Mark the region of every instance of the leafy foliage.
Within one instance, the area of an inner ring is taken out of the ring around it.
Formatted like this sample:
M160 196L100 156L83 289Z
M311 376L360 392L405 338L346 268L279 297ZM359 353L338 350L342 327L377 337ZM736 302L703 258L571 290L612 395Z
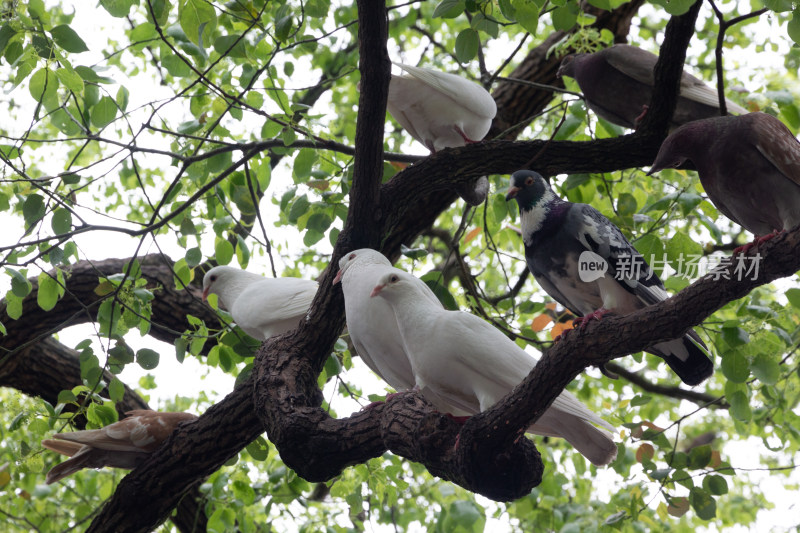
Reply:
M324 269L348 213L358 95L356 5L326 0L210 3L202 0L102 0L96 12L33 0L4 7L0 21L0 70L8 119L0 124L0 210L7 227L0 248L6 278L4 335L24 313L53 311L70 294L68 268L77 262L158 250L174 259L172 290L187 291L210 262L313 278ZM718 529L753 523L770 498L744 472L730 445L745 442L771 476L791 474L799 445L797 346L800 339L800 290L795 279L763 288L722 308L698 329L715 356L716 375L700 389L704 400L684 401L671 390L650 392L626 379L610 380L591 369L570 386L580 399L620 429L618 460L598 471L559 439L536 439L547 468L542 484L526 497L509 504L494 504L434 478L422 467L390 454L350 468L329 484L330 499L317 501L314 487L286 467L269 441L260 437L201 485L209 531L260 531L269 522L307 530L364 530L370 524L393 524L398 530L481 531L502 522L508 529L688 531L712 521ZM135 258L117 273L97 278L98 305L85 309L96 325L77 346L82 384L62 388L56 405L2 390L0 493L10 529L51 531L86 522L124 474L119 471L83 471L61 485L43 486L44 472L58 460L40 447L39 440L68 427L82 412L90 429L114 422L126 390L118 374L134 363L152 373L139 382L139 392L168 389L171 377L159 373L159 363L169 357L193 358L242 382L252 370L257 343L241 331L221 309L218 323L187 315L184 331L170 331L173 344L133 349L137 339L154 333L153 302L166 288L149 286ZM494 175L489 200L475 209L456 203L418 241L406 243L400 265L424 278L448 308L470 308L505 327L520 345L542 350L563 330L569 317L531 279L514 289L524 270L516 209L503 198L507 177ZM537 45L554 31L572 31L549 52L590 51L613 41L611 33L590 27L596 16L574 0L441 0L397 5L389 10L391 56L487 81L495 73L506 77L525 55L511 53L525 37ZM556 190L569 201L591 203L618 225L658 271L670 291L678 291L728 257L725 251L747 239L707 201L694 173L667 170L655 178L636 170L555 177ZM727 28L725 86L746 88L732 96L750 109L774 113L795 132L800 128L797 87L800 52L800 7L789 1L764 2L770 16ZM581 101L566 93L524 130L521 137L581 141L619 136L625 132L587 112ZM329 409L341 411L383 396L384 385L361 380L356 355L344 338L338 341L319 378ZM670 15L684 13L694 2L672 0L642 7L630 40L652 50ZM699 41L687 63L711 81L718 22L709 10L697 23ZM648 383L674 385L674 378L654 356L638 353L620 363ZM392 120L385 136L386 151L422 152ZM170 397L159 409L201 411L213 402L200 390L195 398ZM405 165L389 152L383 174L387 181ZM728 19L744 13L745 6L719 1ZM624 4L619 0L592 0L589 5L608 11ZM773 60L770 68L747 65L755 53ZM37 311L22 305L35 289ZM712 442L695 446L690 442L711 432ZM13 345L0 363L16 356Z

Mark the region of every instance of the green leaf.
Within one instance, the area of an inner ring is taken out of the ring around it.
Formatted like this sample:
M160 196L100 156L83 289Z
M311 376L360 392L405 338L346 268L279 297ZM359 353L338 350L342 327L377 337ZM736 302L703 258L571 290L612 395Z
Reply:
M39 56L45 59L53 59L55 55L52 47L52 43L48 39L43 36L38 34L34 34L31 39L31 42L34 49Z
M52 310L55 306L58 300L60 291L60 287L56 279L43 272L38 277L37 305L46 312Z
M710 494L718 496L723 495L728 493L728 487L727 482L724 477L717 475L707 475L703 480L703 488L707 490Z
M750 336L746 331L739 327L734 325L730 325L726 323L721 330L722 337L726 344L732 348L749 343L750 341Z
M118 421L118 414L115 408L109 403L106 404L91 403L87 411L87 420L96 427L104 427Z
M455 46L455 55L457 60L461 63L467 63L476 57L480 44L480 40L477 32L472 29L464 29L457 35Z
M226 265L230 263L234 254L234 247L228 240L220 237L215 237L215 260L221 265Z
M203 34L210 34L216 25L216 11L211 4L202 0L186 0L179 6L179 17L180 25L189 39L198 46L203 47Z
M57 75L52 71L46 68L42 68L35 72L31 78L29 85L29 91L32 97L38 102L44 102L55 99L57 95L57 91L59 83Z
M91 121L94 126L98 128L102 128L112 122L116 116L117 110L117 104L113 99L107 96L103 96L99 102L92 107L91 114Z
M704 520L710 520L714 518L716 514L716 503L713 497L705 490L696 487L691 489L689 498L692 507L695 511L698 517Z
M199 247L194 247L186 251L185 258L187 264L190 268L194 268L202 262L202 253Z
M445 286L440 282L441 276L441 272L435 271L431 271L420 278L426 283L446 309L451 310L458 310L459 308L455 300L455 299Z
M751 367L753 375L763 383L767 385L775 385L778 381L780 377L780 370L778 362L766 354L758 354L753 361Z
M100 0L100 5L104 7L108 13L114 17L121 18L128 16L131 7L139 2L136 0Z
M537 33L540 7L534 1L528 0L512 0L511 4L514 9L514 15L518 23L527 31L534 35Z
M652 0L652 2L664 8L667 13L674 16L681 15L687 12L692 5L696 3L695 0Z
M790 0L762 0L764 6L770 10L776 12L782 12L791 11L793 8L793 2Z
M449 532L483 532L486 520L485 511L476 502L465 500L460 500L451 503L443 517L440 517L441 523L441 530Z
M89 50L86 44L81 38L69 25L64 24L55 27L49 31L54 41L62 48L68 52L75 53L85 52Z
M9 145L0 145L0 153L4 157L8 159L15 159L21 156L21 150L15 146ZM8 202L8 198L4 195L5 199L4 204L5 206ZM7 209L6 206L3 210Z
M129 101L129 92L127 88L123 86L120 86L117 92L115 100L118 108L125 112Z
M310 202L308 201L307 196L304 194L295 199L290 208L287 218L292 223L296 223L299 218L307 212L310 206Z
M208 520L207 529L208 533L225 533L236 529L236 515L233 509L223 506L221 506L216 509Z
M63 68L58 68L55 73L60 82L69 90L77 94L81 94L84 90L84 84L83 80L78 73L74 70Z
M12 294L20 298L23 298L29 294L32 289L32 285L28 279L21 273L8 267L5 272L11 276L11 286Z
M263 461L267 459L269 454L269 447L267 442L263 437L259 436L256 440L248 444L246 448L248 452L255 460L259 461Z
M295 183L305 182L310 177L313 166L317 161L318 155L316 150L306 148L302 148L298 153L295 159L293 169L293 174L295 179Z
M637 395L631 400L630 405L634 407L645 405L652 400L652 396L642 395Z
M479 11L474 17L470 26L477 31L485 33L496 39L499 35L499 27L497 22L487 17Z
M123 383L116 377L114 377L109 384L108 387L110 399L115 402L119 402L123 399L125 391L125 387Z
M629 216L636 212L637 208L637 202L635 198L632 194L628 193L623 193L618 196L617 203L617 209L620 216Z
M703 446L698 446L692 449L689 454L689 461L688 466L692 469L700 469L705 467L710 463L712 456L711 445L701 445Z
M45 207L43 197L38 194L31 194L26 199L23 205L22 211L26 226L30 227L41 219L45 213Z
M65 208L57 208L53 213L51 221L51 227L56 235L68 233L72 227L72 216L70 211Z
M785 295L792 306L797 309L800 309L800 289L796 288L792 288L785 291Z
M749 362L746 356L737 351L730 351L727 353L723 354L721 365L722 371L726 378L735 383L744 383L749 377L750 373Z
M748 396L743 392L737 391L732 394L726 396L731 407L730 410L732 416L738 420L746 422L750 420L752 416L752 412L749 403Z
M5 22L0 29L0 56L3 53L11 38L15 36L17 32L13 29L11 25Z
M148 370L152 370L158 366L160 357L159 353L151 349L146 348L142 348L136 352L136 361L143 369Z
M435 8L433 14L433 18L454 18L465 12L465 5L463 0L442 0Z
M557 8L552 13L552 19L555 30L567 31L575 25L577 21L577 14L576 10L577 4L570 2L565 5Z
M293 19L290 15L286 15L276 19L275 25L275 35L277 40L281 42L286 40L291 32L293 25Z

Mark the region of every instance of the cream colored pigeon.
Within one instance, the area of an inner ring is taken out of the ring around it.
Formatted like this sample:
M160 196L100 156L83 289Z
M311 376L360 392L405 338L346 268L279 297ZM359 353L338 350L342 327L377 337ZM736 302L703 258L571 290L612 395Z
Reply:
M386 272L371 291L372 298L384 298L394 310L405 350L409 357L413 368L417 387L431 390L447 399L456 399L458 403L472 406L474 412L486 410L513 390L529 374L537 361L498 330L477 316L461 311L448 311L432 303L420 288L416 278L404 272ZM611 434L604 429L596 428L594 423L613 432L613 427L588 409L569 392L563 391L539 419L526 430L531 433L564 438L594 465L607 465L616 457L617 449Z
M395 63L407 73L401 76L392 75L387 102L388 110L410 135L433 152L449 147L457 147L482 140L489 130L497 109L494 99L483 87L459 76L430 69Z
M634 129L646 112L655 82L653 71L659 56L634 46L623 44L618 44L591 54L576 54L565 57L557 73L559 77L564 75L574 78L580 87L589 107L599 116L614 124ZM680 84L680 93L671 124L677 126L691 121L719 115L718 92L690 74L683 72ZM738 114L748 113L745 109L726 98L727 113Z
M274 335L279 334L295 329L306 314L318 287L317 282L294 277L268 278L236 268L225 266L218 266L209 270L205 275L203 281L203 298L206 299L209 294L217 294L221 306L229 312L238 326L249 335L262 341Z
M393 267L387 258L378 251L364 248L350 252L340 259L338 272L333 284L341 282L344 298L348 333L359 355L368 367L397 391L409 390L415 386L415 379L408 356L405 351L397 324L393 309L384 299L370 297L371 291L379 279L386 273L403 271ZM421 392L439 411L462 417L478 412L469 406L452 405L433 392L426 389ZM414 278L421 293L428 299L431 305L442 308L442 304L428 286L421 280Z
M126 413L127 418L100 429L56 434L52 437L59 440L42 440L42 446L71 458L50 469L46 477L46 483L51 484L84 468L93 468L97 469L107 466L126 469L133 469L151 453L157 449L175 429L179 423L196 419L194 414L179 412L159 412L148 410L134 410Z
M791 132L780 120L766 113L757 112L735 117L719 117L689 123L674 131L663 143L649 173L653 173L666 168L675 168L690 160L694 164L708 197L723 214L760 238L746 248L767 240L779 232L800 226L800 144Z

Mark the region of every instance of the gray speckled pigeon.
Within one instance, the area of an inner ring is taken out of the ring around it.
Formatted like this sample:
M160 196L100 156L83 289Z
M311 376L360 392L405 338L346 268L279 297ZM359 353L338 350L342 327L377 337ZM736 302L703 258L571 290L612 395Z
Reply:
M653 72L658 56L634 46L618 44L591 54L576 54L565 57L557 73L558 76L566 75L575 79L583 92L588 105L596 114L612 123L634 129L643 116L651 99L654 82ZM685 72L681 79L679 99L671 122L673 127L692 121L719 115L718 93L699 79ZM726 99L727 111L733 114L748 113L745 109Z
M533 171L521 170L512 174L507 199L515 198L520 208L522 232L527 265L542 288L558 302L580 317L575 323L583 324L610 311L625 314L663 301L668 295L661 281L617 227L590 205L569 203L556 196L542 176ZM682 338L660 343L650 347L648 351L663 358L676 374L688 385L697 385L713 373L713 364L706 354L705 346L693 330Z
M377 282L371 293L374 299L386 300L393 310L405 350L409 357L417 386L423 390L430 390L458 404L472 405L473 412L483 411L499 401L524 379L536 364L536 360L498 330L477 316L465 312L444 310L440 304L431 302L422 289L418 278L403 272L387 272ZM531 433L564 438L592 463L598 465L608 464L616 457L617 449L611 434L604 429L596 428L594 424L613 431L613 427L591 411L567 391L563 391L537 421L526 429Z
M767 113L758 112L735 117L719 117L692 122L676 129L663 143L649 173L664 169L678 167L688 160L696 166L702 184L711 201L726 216L757 236L763 236L755 242L762 242L779 231L792 229L800 225L800 144L782 122Z

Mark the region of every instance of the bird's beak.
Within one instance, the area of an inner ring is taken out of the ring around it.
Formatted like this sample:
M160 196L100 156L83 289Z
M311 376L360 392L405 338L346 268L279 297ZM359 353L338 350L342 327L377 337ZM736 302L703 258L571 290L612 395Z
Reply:
M379 295L381 291L385 288L386 284L381 284L376 286L375 286L371 292L370 297L375 297Z
M210 286L203 290L202 297L203 301L206 301L210 290Z
M343 270L340 269L337 273L332 283L333 283L333 285L337 284L340 282L343 275Z
M505 197L506 201L508 201L516 197L516 196L520 190L520 188L515 186L511 186L508 190L508 191Z
M659 171L663 169L654 166L645 174L648 176L650 176Z

